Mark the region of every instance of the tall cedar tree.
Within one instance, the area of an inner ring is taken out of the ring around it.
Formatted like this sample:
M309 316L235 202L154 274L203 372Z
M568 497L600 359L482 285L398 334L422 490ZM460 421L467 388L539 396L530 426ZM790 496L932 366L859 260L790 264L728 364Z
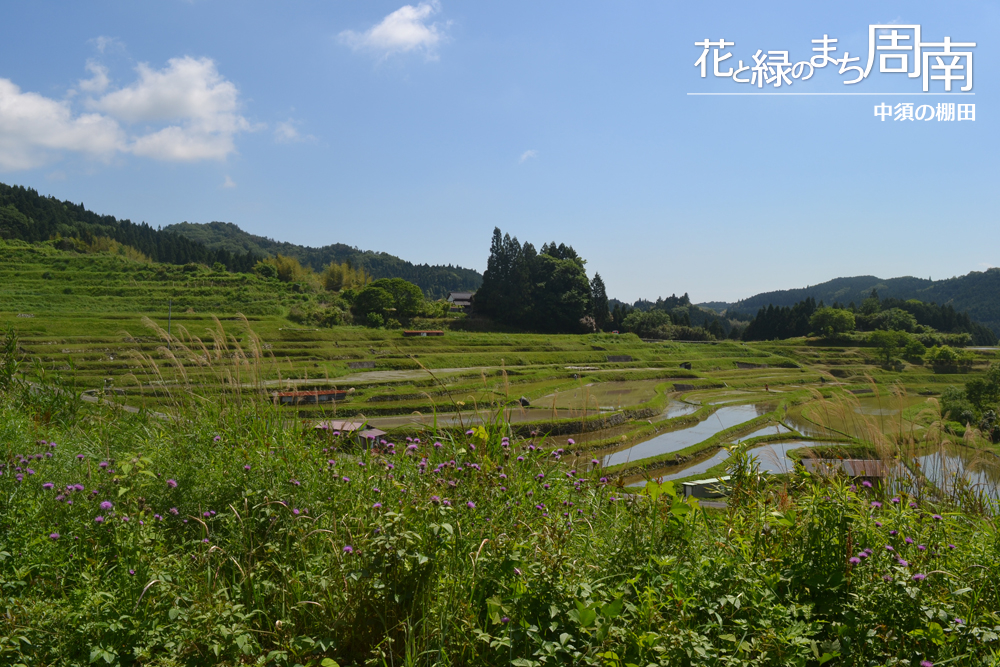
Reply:
M495 228L491 243L491 251L482 285L474 297L474 311L499 323L528 330L550 332L575 332L581 330L581 319L591 313L591 287L584 268L585 261L571 247L564 244L544 244L540 253L529 243L520 244L517 240Z
M591 281L591 297L593 309L593 316L598 329L604 331L609 329L612 322L612 317L609 308L609 303L604 282L599 273L595 273L594 277Z

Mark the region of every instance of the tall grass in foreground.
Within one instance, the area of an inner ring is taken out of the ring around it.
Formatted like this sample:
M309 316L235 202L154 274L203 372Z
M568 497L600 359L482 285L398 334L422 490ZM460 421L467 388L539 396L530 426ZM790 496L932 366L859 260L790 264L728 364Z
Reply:
M997 664L1000 653L1000 537L991 516L958 509L941 498L886 493L838 480L798 477L779 483L758 471L743 449L734 457L734 498L725 512L707 512L677 496L671 484L652 486L646 496L628 496L593 473L563 466L558 444L513 438L504 419L494 419L461 435L360 444L344 435L282 423L276 410L248 399L208 405L193 399L178 403L177 419L167 420L95 406L68 422L47 421L24 394L8 391L0 400L0 575L4 601L0 625L0 663L16 665L519 665L843 665Z
M879 460L887 473L885 481L889 492L902 492L917 498L943 502L981 515L995 515L1000 499L1000 459L992 450L991 443L974 428L969 427L961 437L948 432L937 398L927 398L923 404L910 407L904 387L894 386L885 391L872 382L872 392L866 399L878 406L873 409L865 405L854 395L838 395L825 399L817 394L813 412L819 424L833 432L843 434L861 442L870 453L867 457Z

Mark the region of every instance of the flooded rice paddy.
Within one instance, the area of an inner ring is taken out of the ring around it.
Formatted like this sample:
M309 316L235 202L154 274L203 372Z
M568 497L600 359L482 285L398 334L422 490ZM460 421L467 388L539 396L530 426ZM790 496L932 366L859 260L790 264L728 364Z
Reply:
M809 441L796 440L776 443L769 443L752 448L748 451L756 458L761 471L765 471L774 474L783 474L793 471L794 463L787 452L816 444ZM626 478L625 485L632 487L639 487L644 486L647 478L658 479L665 481L672 481L706 473L710 469L725 462L730 456L728 449L722 448L706 459L678 468L672 468L668 474L646 473L646 475L637 475Z
M663 433L645 441L605 454L601 459L602 466L606 467L678 451L703 441L723 430L733 427L767 413L772 406L762 405L741 405L739 406L723 406L705 420L692 426Z

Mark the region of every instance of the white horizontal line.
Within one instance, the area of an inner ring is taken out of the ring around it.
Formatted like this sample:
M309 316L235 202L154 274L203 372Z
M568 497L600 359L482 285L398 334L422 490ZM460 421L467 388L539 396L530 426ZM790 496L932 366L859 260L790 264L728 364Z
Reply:
M960 93L904 93L900 92L880 93L856 93L846 92L842 93L830 92L782 93L743 93L737 92L731 93L723 92L719 93L713 92L690 92L685 95L692 96L890 96L894 95L913 96L975 96L974 92Z

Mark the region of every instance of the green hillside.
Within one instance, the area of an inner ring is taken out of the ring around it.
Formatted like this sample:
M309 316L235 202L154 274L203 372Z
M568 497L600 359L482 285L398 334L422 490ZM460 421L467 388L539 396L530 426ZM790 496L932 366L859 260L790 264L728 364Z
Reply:
M170 300L175 313L191 310L197 313L264 315L283 315L291 306L317 297L313 295L294 292L294 285L260 277L250 273L231 273L194 264L178 266L132 259L120 254L102 252L85 254L56 248L58 241L29 244L20 240L0 240L0 310L28 315L72 312L104 315L128 312L139 314L165 313Z
M260 256L274 256L278 254L293 257L318 272L332 262L340 264L346 262L356 267L362 267L375 278L403 278L421 287L427 297L433 299L446 297L449 291L474 291L482 284L482 276L476 271L455 266L415 264L383 252L365 251L343 244L334 244L316 248L281 242L248 233L235 224L223 222L213 222L202 224L183 222L165 227L165 231L177 234L214 250L224 250L231 253L250 253Z
M809 287L763 293L728 305L727 311L753 314L769 305L789 307L810 297L829 305L838 302L846 305L853 301L858 305L876 288L881 298L911 299L951 306L957 311L967 311L972 319L987 326L996 333L1000 335L1000 268L992 268L982 272L973 271L964 276L937 281L912 277L884 279L873 276L861 276L835 279ZM713 309L720 309L723 303L704 304Z
M84 205L40 195L33 189L0 183L0 239L15 239L31 243L62 238L61 248L74 249L80 244L91 245L103 239L108 239L133 248L152 260L173 264L198 263L209 265L221 264L231 271L249 271L261 256L243 251L231 252L224 249L210 249L183 236L154 228L144 222L138 224L89 211Z

